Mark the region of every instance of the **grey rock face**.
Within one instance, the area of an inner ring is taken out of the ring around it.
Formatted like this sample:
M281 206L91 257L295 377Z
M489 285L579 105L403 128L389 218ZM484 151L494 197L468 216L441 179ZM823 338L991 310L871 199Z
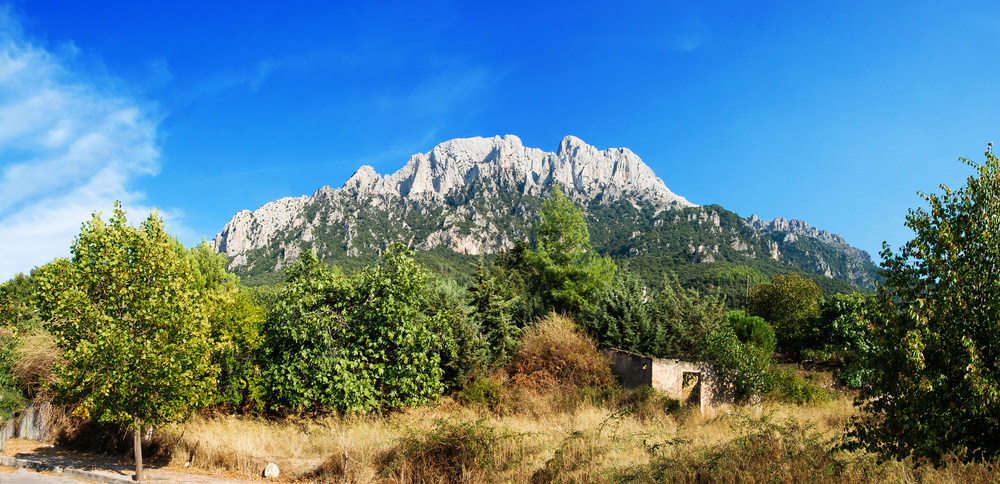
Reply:
M398 172L382 177L371 166L362 166L338 189L323 186L311 196L280 199L266 204L253 212L246 210L237 213L208 245L232 258L231 270L246 265L248 251L269 247L279 233L301 231L300 240L313 243L316 226L321 223L344 225L347 254L359 254L354 242L359 226L349 206L362 202L369 208L387 210L397 208L403 201L404 215L412 210L420 213L446 206L445 225L418 240L410 240L417 249L428 249L442 245L465 254L491 253L512 246L512 242L495 223L490 213L476 212L474 208L459 206L470 200L469 187L475 185L479 197L495 197L512 187L521 195L540 196L558 182L570 198L585 203L599 197L603 200L614 200L624 197L656 204L664 209L695 206L672 192L637 155L624 148L600 150L573 136L564 137L555 153L524 147L519 137L508 135L503 137L454 139L440 144L427 153L413 155ZM284 254L278 262L276 269L293 260L302 249L298 247L282 247ZM305 207L322 205L324 220L307 219ZM467 233L456 229L455 224L470 222L477 228Z
M558 183L567 196L583 206L591 228L595 248L619 257L671 257L687 263L733 262L740 265L748 259L768 260L798 270L849 280L866 288L873 285L874 266L868 254L847 244L841 236L814 228L799 220L744 218L716 206L700 207L673 193L636 154L625 148L600 150L571 135L563 139L554 153L526 147L517 136L457 139L439 144L427 153L413 155L399 171L382 177L371 166L362 166L339 188L324 186L309 196L285 198L268 203L254 211L239 211L209 245L230 258L229 269L242 274L259 274L279 270L295 261L303 251L313 250L323 261L377 255L395 240L420 251L441 248L468 255L489 254L512 248L516 240L529 240L543 199Z

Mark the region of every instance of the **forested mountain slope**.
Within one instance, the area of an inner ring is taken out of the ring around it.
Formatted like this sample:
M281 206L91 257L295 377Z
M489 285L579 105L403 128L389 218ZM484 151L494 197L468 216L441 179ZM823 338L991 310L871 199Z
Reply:
M673 272L688 285L735 295L739 288L775 273L794 271L809 274L829 292L873 287L876 269L868 253L850 246L840 237L797 220L744 218L717 205L697 206L672 192L637 155L624 148L600 150L572 136L564 138L554 153L524 146L516 136L457 139L444 142L427 153L414 155L398 172L383 177L369 167L364 165L340 188L321 187L311 196L279 199L252 212L245 210L236 214L209 245L230 257L230 269L243 275L248 283L267 281L306 250L314 250L322 260L350 267L374 257L395 240L422 251L421 257L439 269L468 273L478 257L511 248L517 240L529 240L543 199L557 183L569 197L585 208L594 249L623 261L655 285L665 272Z

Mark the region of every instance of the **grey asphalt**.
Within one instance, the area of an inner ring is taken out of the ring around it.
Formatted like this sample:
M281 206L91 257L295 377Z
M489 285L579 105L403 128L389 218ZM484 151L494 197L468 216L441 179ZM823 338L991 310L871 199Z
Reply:
M13 472L0 472L0 484L79 484L93 481L86 481L58 476L43 474L37 472L20 469Z

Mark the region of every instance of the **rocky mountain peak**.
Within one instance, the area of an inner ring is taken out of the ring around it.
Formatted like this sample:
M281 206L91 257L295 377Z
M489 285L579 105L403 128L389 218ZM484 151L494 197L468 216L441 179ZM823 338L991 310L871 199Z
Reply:
M338 189L325 186L317 190L312 197L287 198L268 203L253 212L239 212L210 244L234 259L233 264L245 263L245 254L254 249L268 246L279 232L301 230L305 239L313 238L315 209L308 221L304 213L305 206L328 205L327 223L343 223L355 216L340 208L350 201L372 200L367 206L393 211L393 205L406 201L420 213L458 201L465 201L473 197L496 197L515 189L520 196L542 197L554 184L560 184L568 196L584 204L598 198L605 202L627 197L632 203L649 202L663 210L695 206L683 198L673 193L636 154L625 148L599 150L574 136L563 137L555 153L526 147L516 135L478 137L454 139L439 144L426 153L413 154L397 172L384 176L380 175L370 166L362 166ZM476 234L456 235L454 225L433 234L421 244L431 247L442 244L465 253L491 252L511 245L510 236L501 234L501 227L491 226L486 215L462 208L447 221L448 226L468 217L484 229ZM353 227L349 222L346 227L348 251L352 251ZM497 206L500 211L521 208ZM478 193L468 193L474 184Z
M278 270L295 260L303 251L312 250L325 260L378 254L392 241L401 241L420 251L442 247L468 255L495 253L513 247L516 240L529 240L541 202L554 185L559 184L568 197L585 207L594 234L606 241L602 250L631 257L669 253L696 263L766 258L776 264L791 263L829 277L842 277L868 284L871 262L867 254L846 244L840 236L814 228L799 220L743 218L712 207L699 207L672 192L638 156L627 148L599 149L574 136L563 137L554 153L524 146L516 135L454 139L441 143L425 153L413 154L397 172L381 176L372 166L361 166L339 188L321 187L311 196L283 198L266 204L252 212L244 209L235 215L209 244L232 259L229 268L245 274Z
M539 195L554 183L559 183L568 195L579 201L585 201L598 197L613 199L628 196L676 207L695 206L683 198L672 193L643 161L628 149L616 148L602 151L573 136L564 137L555 153L525 147L516 135L487 138L478 137L455 139L441 143L428 152L413 155L400 170L384 177L379 176L371 166L363 166L346 181L342 189L363 196L375 195L384 198L434 199L443 200L466 188L474 180L490 185L511 184L521 187L524 194Z

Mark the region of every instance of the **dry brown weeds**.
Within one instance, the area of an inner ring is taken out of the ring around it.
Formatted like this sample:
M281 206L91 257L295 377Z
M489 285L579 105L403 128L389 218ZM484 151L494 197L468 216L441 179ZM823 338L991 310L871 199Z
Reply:
M43 329L36 329L21 337L16 347L14 363L12 368L14 376L21 382L24 387L32 389L36 394L29 396L42 401L50 401L54 395L49 385L53 380L52 368L54 364L61 356L61 352L56 345L54 337Z
M447 398L436 404L382 417L327 417L323 419L270 421L244 417L198 418L175 431L181 433L172 457L175 464L190 462L196 467L229 469L256 476L267 462L277 462L284 475L293 475L303 482L671 482L796 482L804 480L826 482L998 482L997 474L981 466L953 464L941 469L922 467L915 470L909 462L876 463L874 456L831 451L854 408L845 396L816 406L762 405L721 409L718 417L708 418L692 410L639 417L600 402L584 401L571 410L560 409L555 401L566 396L535 394L520 404L533 407L532 411L500 415L483 408L462 406Z

